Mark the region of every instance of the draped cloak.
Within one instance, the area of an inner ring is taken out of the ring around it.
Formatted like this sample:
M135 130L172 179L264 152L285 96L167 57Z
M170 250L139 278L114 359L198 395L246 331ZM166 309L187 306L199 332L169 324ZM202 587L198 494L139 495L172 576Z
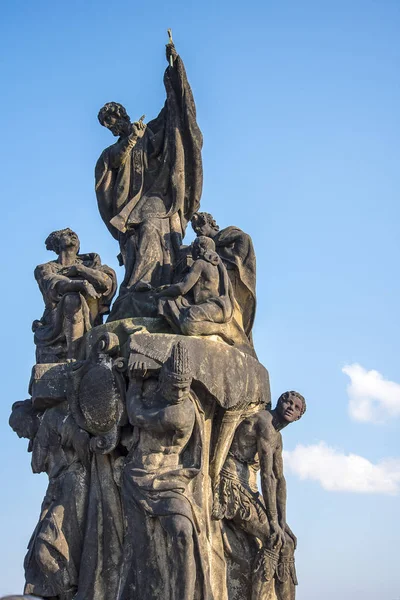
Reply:
M243 325L246 335L250 338L255 316L256 306L256 259L251 237L235 226L230 226L218 232L213 239L215 243L217 252L227 268L228 272L234 291L235 297L242 311Z
M128 288L144 277L156 285L169 282L164 273L159 280L152 282L150 272L160 265L174 264L174 251L170 242L171 232L183 237L187 223L199 208L203 177L201 156L202 134L197 124L195 103L182 60L177 55L173 66L166 69L164 79L167 97L165 104L157 118L149 122L142 138L132 147L127 147L127 138L121 138L113 145L105 149L98 160L95 171L97 201L100 214L113 237L119 240L126 270L125 283ZM126 256L127 240L132 231L135 235L136 254L133 260ZM127 148L127 157L114 167L113 157L120 149ZM147 264L138 269L137 263L143 261L149 250L153 253L151 265ZM151 236L152 244L143 245L145 236Z
M40 519L29 543L27 555L24 562L26 579L25 592L41 596L57 596L71 589L77 589L85 521L88 478L87 468L82 464L74 447L78 428L64 406L47 409L41 421L37 434L34 439L32 453L32 468L34 472L48 472L49 484L42 506ZM39 552L40 545L46 548L48 555ZM52 560L58 567L55 572Z
M82 432L64 406L46 409L37 434L33 442L32 467L34 472L48 471L49 484L42 506L40 519L29 543L27 555L25 559L26 592L42 597L58 597L70 590L76 589L75 600L109 600L116 597L122 548L123 530L122 508L119 491L114 480L114 455L91 454L91 466L82 463L75 448ZM49 555L58 566L57 572L45 562L39 550L40 543L47 548Z
M37 362L56 362L65 359L66 349L64 326L64 303L66 295L58 294L57 285L58 281L82 280L81 276L67 277L62 273L65 267L55 260L36 267L34 275L42 294L45 305L44 313L40 320L34 322L34 340L37 347ZM111 302L116 292L116 276L114 271L106 265L102 265L98 254L94 253L78 254L74 264L81 264L92 269L98 269L108 276L108 289L97 299L87 299L79 293L83 315L84 325L84 332L88 331L94 326L101 324L103 316L109 312Z

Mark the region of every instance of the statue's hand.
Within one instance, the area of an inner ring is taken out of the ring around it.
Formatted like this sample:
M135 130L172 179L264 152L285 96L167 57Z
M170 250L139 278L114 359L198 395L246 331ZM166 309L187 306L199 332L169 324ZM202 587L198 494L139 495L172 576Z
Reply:
M147 371L147 366L145 362L143 361L135 360L130 358L129 360L128 367L131 374L131 376L135 377L142 378L146 375Z
M279 552L285 544L285 533L277 522L270 522L270 534L269 545L271 550L275 552Z
M174 62L175 60L178 55L178 54L173 43L171 42L167 44L166 45L166 57L169 64L170 60L170 58L171 56Z
M71 277L76 277L82 274L82 265L71 265L62 269L62 273L64 276Z
M132 124L132 134L138 138L142 138L144 134L146 129L146 124L142 121L140 120L133 123Z
M155 289L154 294L157 295L162 296L166 289L167 290L170 286L171 285L168 284L160 286Z
M97 293L95 289L92 284L85 280L86 281L79 282L79 288L81 289L77 290L84 295L91 298L96 299L100 298L101 294Z

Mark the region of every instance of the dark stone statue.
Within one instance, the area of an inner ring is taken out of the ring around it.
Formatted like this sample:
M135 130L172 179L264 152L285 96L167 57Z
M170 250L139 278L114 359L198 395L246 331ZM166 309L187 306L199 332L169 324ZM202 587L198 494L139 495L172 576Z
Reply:
M77 591L83 544L89 472L89 435L78 427L67 410L66 403L57 407L47 409L42 415L34 409L30 400L13 404L10 424L19 436L30 440L30 450L32 454L32 472L37 473L46 472L49 478L49 485L42 505L40 519L29 543L27 555L25 559L25 593L47 598L56 597L60 600L73 600Z
M116 102L107 103L99 112L99 122L109 129L119 140L101 153L95 169L97 200L101 216L113 237L119 241L122 261L125 266L125 278L121 285L119 300L116 304L111 318L115 319L129 316L155 316L155 304L146 292L154 288L171 282L173 270L187 223L199 207L202 185L202 163L201 158L202 136L196 121L196 110L191 89L186 76L184 65L171 42L167 47L167 58L170 66L165 70L164 81L167 96L165 104L158 117L145 125L141 120L132 124L124 107ZM128 298L122 297L131 291Z
M114 271L105 265L101 265L100 257L96 253L79 254L80 241L76 233L68 228L52 232L46 239L46 248L58 254L57 259L36 267L35 276L45 303L45 310L42 318L33 322L34 339L37 349L37 363L54 363L78 358L80 343L84 334L94 326L101 324L103 315L108 313L111 302L116 290L116 277Z
M256 257L250 236L238 228L233 226L220 230L211 213L199 212L192 217L191 223L196 235L209 237L213 239L216 249L226 268L242 315L243 328L250 339L255 316L256 304Z
M250 236L233 226L220 230L211 214L199 212L202 187L202 139L191 89L170 33L165 74L166 102L159 115L145 125L144 116L132 123L124 107L113 101L102 106L98 119L118 139L99 156L95 171L98 208L109 231L119 244L120 260L125 270L118 297L111 307L117 285L114 271L101 263L98 254L79 254L79 238L70 228L52 232L45 244L58 258L35 268L35 275L45 303L43 317L33 323L36 359L29 386L31 399L13 404L10 425L20 437L28 438L33 473L47 473L49 480L38 523L30 540L25 561L25 595L14 598L56 600L294 600L296 580L294 561L296 539L286 522L286 484L283 474L281 429L304 415L305 399L296 392L284 393L272 411L269 373L256 357L252 336L256 305L256 259ZM189 220L197 236L192 245L182 245ZM256 486L260 475L261 491Z
M186 335L210 335L216 333L221 329L219 325L229 322L232 318L234 303L232 289L227 275L226 270L215 251L215 245L212 239L202 236L196 239L193 245L193 256L194 262L189 272L181 282L160 289L159 313L168 321L174 331Z
M159 381L156 385L150 380L142 382L143 372L137 369L133 372L127 399L127 408L129 419L134 428L134 439L123 473L123 497L128 527L124 542L122 588L119 600L131 600L132 596L140 600L191 600L195 598L209 598L204 586L204 575L196 571L201 568L202 558L199 554L199 545L189 486L192 480L200 474L201 464L201 441L198 422L198 407L191 391L192 374L187 348L179 341L172 349L171 355L162 368Z
M252 570L252 581L251 600L257 600L270 592L271 587L275 584L275 590L278 600L294 600L297 581L294 563L294 553L297 541L286 521L286 483L283 473L281 429L301 418L306 409L305 399L297 392L291 391L281 395L273 411L263 410L247 414L237 429L217 486L214 503L214 516L218 519L225 519L254 540L259 548L254 560ZM257 480L257 472L260 472L262 494L258 493Z

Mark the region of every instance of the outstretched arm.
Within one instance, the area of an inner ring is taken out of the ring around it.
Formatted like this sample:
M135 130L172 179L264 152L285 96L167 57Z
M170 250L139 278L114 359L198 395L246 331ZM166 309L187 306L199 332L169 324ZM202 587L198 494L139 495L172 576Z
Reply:
M162 296L172 297L176 297L187 294L194 286L198 281L202 273L202 267L199 261L195 261L189 272L182 281L176 284L171 285L161 291L160 294Z

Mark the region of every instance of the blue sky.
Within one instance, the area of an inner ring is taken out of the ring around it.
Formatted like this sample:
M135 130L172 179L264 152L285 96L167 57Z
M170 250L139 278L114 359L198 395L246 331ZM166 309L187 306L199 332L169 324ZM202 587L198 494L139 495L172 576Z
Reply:
M400 465L399 276L400 3L396 0L311 0L187 2L77 1L60 2L16 0L3 3L0 28L2 137L0 190L5 209L1 245L3 287L2 364L3 399L0 414L3 493L1 499L0 594L20 590L23 584L22 560L46 490L46 477L31 474L25 441L18 440L7 424L11 403L25 398L34 356L31 322L42 314L42 301L32 274L35 265L52 258L43 245L48 232L68 225L79 233L82 251L98 251L105 262L122 274L116 263L117 247L98 215L93 185L93 168L102 149L111 143L110 133L98 125L96 114L105 101L122 101L132 118L156 116L164 101L163 77L166 28L172 27L176 46L183 58L196 99L199 123L204 135L204 185L202 209L213 213L221 227L235 224L253 236L258 262L258 310L254 334L259 358L270 372L273 397L293 387L305 395L309 407L303 420L284 431L288 488L288 521L298 537L298 600L396 600L400 595L398 567Z

